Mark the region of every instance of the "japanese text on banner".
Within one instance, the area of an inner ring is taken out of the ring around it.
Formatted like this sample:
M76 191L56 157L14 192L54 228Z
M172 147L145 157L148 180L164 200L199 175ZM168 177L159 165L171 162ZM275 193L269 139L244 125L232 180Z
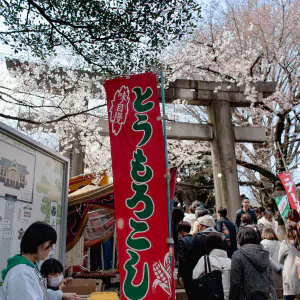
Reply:
M118 247L121 287L121 298L134 300L143 299L175 299L173 274L170 267L169 250L166 240L168 236L168 204L166 190L164 144L161 121L156 120L160 115L160 110L156 79L155 75L151 73L131 76L130 79L120 78L110 80L105 83L105 88L107 95L114 184L115 204L115 212L117 225Z
M297 210L299 213L300 211L300 205L298 195L294 184L293 183L292 177L290 173L289 172L279 173L278 175L285 189L291 208Z

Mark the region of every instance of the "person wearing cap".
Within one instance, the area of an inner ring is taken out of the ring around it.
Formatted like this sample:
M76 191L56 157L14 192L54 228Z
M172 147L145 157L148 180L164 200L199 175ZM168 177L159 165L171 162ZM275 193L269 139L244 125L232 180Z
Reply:
M215 229L216 224L214 218L210 215L204 215L206 216L199 217L197 220L199 224L199 228L198 230L199 232L195 235L193 243L192 251L193 255L193 260L194 264L193 267L195 267L197 263L202 256L206 254L206 237L208 234L213 232L218 234L221 236L223 244L223 249L228 252L229 250L229 246L223 233L219 232Z
M199 231L199 222L197 220L201 217L207 215L211 215L209 210L204 208L200 209L198 209L195 211L195 215L196 219L192 228L191 233L194 237Z

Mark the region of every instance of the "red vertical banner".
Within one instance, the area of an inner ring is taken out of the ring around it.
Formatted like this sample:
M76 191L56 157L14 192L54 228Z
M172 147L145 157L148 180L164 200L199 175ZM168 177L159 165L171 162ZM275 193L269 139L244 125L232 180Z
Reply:
M114 183L115 210L117 229L119 263L121 286L121 299L129 299L133 300L144 299L175 299L174 281L170 265L169 247L166 241L168 237L168 205L166 189L164 143L161 121L157 120L160 115L159 99L155 74L150 73L132 76L128 79L122 77L107 81L104 86L107 94L109 123L112 158L112 164Z
M299 213L300 211L300 207L299 198L294 184L292 178L291 174L289 172L285 172L278 174L278 175L285 189L289 202L291 208L297 210Z

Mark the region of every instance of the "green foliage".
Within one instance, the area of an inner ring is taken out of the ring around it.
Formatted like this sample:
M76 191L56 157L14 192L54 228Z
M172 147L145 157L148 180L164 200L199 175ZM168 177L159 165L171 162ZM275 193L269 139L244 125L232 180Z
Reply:
M36 188L37 192L42 193L46 195L47 195L50 190L51 189L45 188L42 184L48 184L49 184L49 183L45 175L42 175L41 178L41 182L43 183L41 184L39 183L37 183Z
M49 184L49 183L45 175L42 175L41 178L41 182L44 184Z
M61 224L61 206L59 203L58 206L57 219L56 224L59 225Z
M197 200L208 204L210 208L213 208L215 204L215 196L213 188L214 184L212 170L211 158L209 156L199 157L199 161L196 165L196 163L187 164L178 169L178 177L180 177L181 181L177 186L177 190L180 190L182 200L184 201L186 206L189 206L193 201ZM184 191L184 193L181 192Z
M51 205L51 201L48 197L44 197L42 201L41 207L41 211L45 216L44 222L50 224ZM61 206L62 205L58 204L57 209L58 209L57 213L57 217L56 224L59 225L61 224Z
M44 187L42 187L39 183L36 185L36 189L38 193L42 193L46 195L47 195L50 190L51 189L48 189Z
M50 221L51 205L51 200L49 198L45 197L44 197L42 201L41 208L41 212L46 215L45 216L44 222L48 223L49 225Z
M59 193L60 192L62 191L62 187L61 182L59 179L56 179L55 182L56 187Z
M173 41L181 38L186 34L192 32L200 15L200 8L195 0L118 0L114 1L108 0L49 0L45 1L27 0L1 0L0 5L1 15L8 30L0 32L0 41L13 47L16 53L30 49L37 56L43 58L51 53L55 54L57 47L65 47L82 56L88 63L98 67L99 71L103 72L114 73L144 69L156 62L158 53Z
M58 162L55 162L55 167L54 172L59 175L62 176L63 174L63 167L62 163Z

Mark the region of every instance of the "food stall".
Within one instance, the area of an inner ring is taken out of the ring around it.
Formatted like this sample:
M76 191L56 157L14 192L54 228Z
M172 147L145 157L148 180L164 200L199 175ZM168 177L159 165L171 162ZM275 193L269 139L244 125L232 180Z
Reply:
M115 224L113 184L109 184L106 171L99 173L92 173L70 178L70 185L68 201L68 218L67 222L68 226L67 237L67 261L66 265L69 274L75 278L74 282L77 286L69 286L65 289L66 293L72 290L76 292L85 291L90 291L94 288L99 292L104 292L106 296L112 296L115 294L107 294L106 289L118 291L118 285L119 279L116 267L117 262ZM114 298L100 298L102 294L96 294L92 296L96 299L116 299ZM91 256L93 262L99 260L99 268L91 263ZM107 271L106 262L112 260L111 267ZM91 279L97 285L91 288ZM105 246L109 244L109 251L105 251ZM90 288L80 288L83 286L89 284ZM87 297L81 293L80 294Z

